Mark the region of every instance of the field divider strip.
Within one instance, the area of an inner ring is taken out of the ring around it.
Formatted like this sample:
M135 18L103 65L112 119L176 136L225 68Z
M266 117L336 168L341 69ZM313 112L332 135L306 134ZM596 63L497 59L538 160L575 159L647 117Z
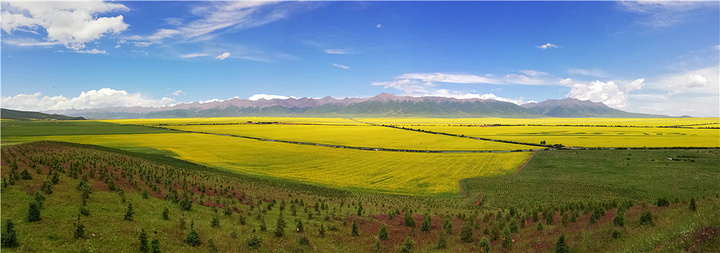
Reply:
M512 175L513 177L519 173L530 161L531 160L532 160L537 153L538 152L534 152L532 156L529 158L528 159L523 165L519 167L517 171Z
M187 133L204 134L248 139L260 141L276 142L301 145L316 146L335 148L350 149L370 151L402 152L415 153L500 153L523 152L535 152L541 149L528 149L506 150L429 150L407 149L382 148L380 147L364 147L328 144L284 140L264 138L240 135L215 133L207 132L182 130L162 127L156 126L152 126L155 127L175 131Z

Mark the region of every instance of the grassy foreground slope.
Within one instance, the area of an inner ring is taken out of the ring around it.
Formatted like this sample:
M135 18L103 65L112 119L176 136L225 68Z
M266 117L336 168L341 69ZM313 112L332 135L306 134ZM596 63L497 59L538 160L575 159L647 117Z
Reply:
M405 247L404 242L410 241L415 252L478 252L482 239L489 240L493 252L552 252L559 235L563 233L572 252L631 252L650 251L673 252L691 250L699 252L716 252L720 247L720 240L714 233L720 230L718 211L720 200L715 196L696 197L694 211L689 209L688 198L659 207L651 204L638 203L631 205L584 201L582 205L553 205L551 201L540 207L512 208L500 201L479 206L437 205L439 199L377 194L364 194L238 175L161 156L135 153L93 146L64 143L42 142L2 147L2 231L5 239L8 219L13 221L17 247L3 247L3 252L97 252L140 252L142 231L146 232L148 245L154 239L162 252L278 252L373 252L396 252ZM28 221L32 201L41 204L38 221ZM623 226L613 225L613 218L619 208L625 211ZM652 214L652 224L640 225L640 216L646 210ZM383 223L387 228L388 240L379 240L377 236ZM429 221L427 230L423 229L424 215ZM603 213L596 219L591 218L601 209ZM524 194L534 194L538 190L529 190ZM406 226L409 219L416 225ZM128 215L131 202L133 213ZM167 207L167 218L162 216ZM85 190L89 193L83 202ZM353 233L354 223L358 234Z

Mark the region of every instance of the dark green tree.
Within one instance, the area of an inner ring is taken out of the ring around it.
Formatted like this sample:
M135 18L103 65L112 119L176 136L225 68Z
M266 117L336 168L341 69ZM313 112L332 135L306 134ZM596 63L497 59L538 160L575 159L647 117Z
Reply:
M461 235L460 233L461 241L468 243L474 242L473 241L473 234L472 221L473 220L469 219L463 225L461 229Z
M542 231L544 228L541 222L538 222L537 226L537 230L540 231Z
M381 240L388 240L388 234L386 224L382 224L382 225L378 233L378 238Z
M514 219L510 221L509 227L509 231L512 233L517 233L519 229L517 224L517 220L516 222Z
M261 246L262 242L261 241L257 236L253 234L246 239L245 243L250 250L258 250Z
M142 228L138 238L139 242L139 248L140 252L146 253L149 252L148 241L147 233Z
M439 235L436 247L438 248L436 249L442 249L440 250L447 248L447 241L445 237L445 234L441 231L439 234Z
M4 248L10 248L17 247L18 245L16 231L14 227L14 224L11 218L7 218L5 222L5 226L2 232L1 239L1 246Z
M31 201L29 204L28 219L27 217L28 222L32 222L39 221L41 220L40 205L35 201Z
M404 253L408 253L412 252L413 247L414 243L410 236L407 236L399 252Z
M169 209L166 207L164 207L162 214L162 218L165 220L169 220Z
M692 198L691 198L689 206L689 209L692 211L696 211L696 202L694 197Z
M304 232L304 226L301 220L299 218L296 223L296 232L300 233Z
M453 233L452 228L452 223L449 217L444 220L443 228L447 234L451 234Z
M416 227L416 223L415 220L410 213L411 212L405 212L405 226L406 226L414 228Z
M502 247L506 248L510 248L512 245L513 241L511 233L509 230L510 229L506 229L502 238Z
M486 237L481 238L479 245L480 251L480 252L485 253L491 253L491 244L489 240Z
M654 221L653 223L652 215L649 210L645 210L647 211L643 212L640 218L640 225L649 225L654 226Z
M274 232L274 236L277 237L283 237L284 235L284 233L285 223L282 216L283 215L279 216L277 221L276 224L276 228Z
M194 228L194 222L195 221L191 222L190 231L188 231L184 240L184 242L190 246L196 247L194 246L199 246L201 243L200 235L198 233Z
M614 225L619 227L623 227L624 225L624 224L625 217L623 209L619 208L613 220Z
M353 221L352 227L351 236L355 237L359 236L359 229L355 221Z
M570 251L569 247L566 243L566 239L564 233L558 238L556 245L555 250L556 253L569 253Z
M421 226L421 231L425 232L429 232L431 228L431 219L429 215L424 215L423 220L423 222Z
M153 239L151 242L151 252L154 253L161 253L159 241L158 239Z
M326 237L325 236L325 232L326 232L323 224L321 224L321 225L318 232L319 232L319 236L322 238Z
M362 216L363 211L363 207L362 204L359 204L359 206L357 210L357 215L358 217Z
M77 239L81 239L85 238L85 226L82 224L78 222L79 223L74 223L75 230L74 231L74 237Z
M132 221L133 219L134 212L132 204L132 202L128 202L127 208L126 209L126 213L124 217L124 220L128 221Z

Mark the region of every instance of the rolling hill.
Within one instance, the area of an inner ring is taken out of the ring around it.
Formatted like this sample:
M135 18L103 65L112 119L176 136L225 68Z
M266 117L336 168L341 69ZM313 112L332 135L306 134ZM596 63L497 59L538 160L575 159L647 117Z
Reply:
M74 117L56 114L49 114L37 112L22 111L7 109L2 108L0 114L2 119L27 120L86 120L82 117Z

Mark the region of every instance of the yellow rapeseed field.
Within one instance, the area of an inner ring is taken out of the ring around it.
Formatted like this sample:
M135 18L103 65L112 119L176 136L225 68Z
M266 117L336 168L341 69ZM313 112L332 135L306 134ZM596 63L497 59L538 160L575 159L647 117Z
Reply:
M458 181L465 178L506 174L511 174L531 156L531 152L493 153L415 153L353 150L250 140L239 138L189 133L163 133L158 134L82 135L15 137L14 141L22 142L38 140L54 140L132 149L143 147L173 152L178 158L194 162L250 174L294 179L304 182L326 186L361 190L423 195L460 192Z
M429 134L378 126L362 125L357 126L313 125L241 124L243 125L203 125L169 126L168 128L188 131L227 134L293 141L362 147L402 149L437 150L503 150L534 149L538 147L530 146L452 137L441 135Z

